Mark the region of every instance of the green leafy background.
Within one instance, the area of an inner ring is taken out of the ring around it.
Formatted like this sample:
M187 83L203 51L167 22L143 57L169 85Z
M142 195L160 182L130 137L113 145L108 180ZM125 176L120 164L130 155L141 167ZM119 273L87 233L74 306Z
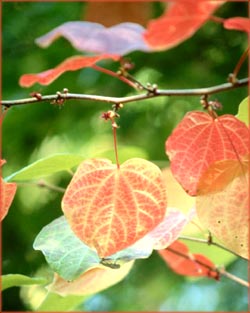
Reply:
M220 283L207 279L193 280L179 276L170 271L155 251L149 259L137 261L128 276L118 284L96 295L86 298L72 296L64 298L54 294L48 294L43 285L7 288L3 293L3 311L41 310L48 311L71 310L104 311L247 311L247 289L223 277ZM16 99L28 97L29 93L35 90L46 94L50 94L67 87L70 92L119 96L132 95L133 91L121 82L89 69L65 74L48 87L38 86L23 90L18 84L19 77L24 73L37 72L53 67L69 56L78 54L65 39L59 39L45 51L34 44L34 39L66 21L79 20L85 15L86 3L76 2L4 2L2 16L3 73L2 92L3 99ZM111 126L100 118L102 112L110 109L109 104L90 102L68 101L62 109L47 103L14 107L8 112L3 124L2 157L8 161L3 169L5 177L12 175L30 164L53 154L73 154L85 158L100 156L113 159ZM148 54L140 52L134 52L129 55L136 66L132 73L142 83L157 83L160 88L193 88L209 86L224 82L247 46L247 37L244 33L224 30L220 24L208 22L195 36L178 46L168 51ZM9 213L2 225L3 238L2 243L3 253L2 268L3 274L21 274L29 277L20 277L19 285L36 282L43 283L37 277L42 277L39 272L45 263L42 253L32 248L34 240L42 228L61 215L60 202L63 194L37 187L26 180L24 172L20 172L15 176L20 182L19 188ZM164 150L164 141L188 110L201 109L198 97L165 97L127 104L121 112L119 123L118 138L121 161L134 157L144 157L163 167L168 165ZM247 88L242 88L222 93L215 96L224 106L223 112L237 114L239 103L247 96ZM219 9L218 14L223 17L238 16L247 16L247 3L228 3ZM66 187L71 177L68 164L63 170L45 178L48 183ZM230 263L227 270L241 277L247 277L246 261L238 260ZM152 8L152 18L160 15L163 9L162 3L153 3ZM241 77L247 76L247 66L243 66L240 72ZM106 63L107 67L116 70L118 65ZM73 162L70 168L77 164Z

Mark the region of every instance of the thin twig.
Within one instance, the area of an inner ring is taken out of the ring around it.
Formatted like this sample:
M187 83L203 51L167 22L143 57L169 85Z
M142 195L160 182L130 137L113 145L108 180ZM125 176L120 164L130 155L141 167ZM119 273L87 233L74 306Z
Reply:
M97 101L115 104L122 103L127 103L162 96L199 96L210 95L225 91L227 91L245 86L247 86L249 82L249 78L244 78L238 80L235 84L231 83L226 83L205 88L185 89L158 89L153 92L149 92L145 94L141 94L132 96L122 97L113 97L94 95L83 94L65 93L66 94L60 93L60 100L88 100ZM38 98L34 97L24 99L14 100L2 100L1 104L6 107L36 103L47 101L56 103L59 98L58 94L53 95L48 95L42 96Z
M231 250L218 243L211 240L203 239L194 237L184 236L179 236L179 239L183 240L194 241L192 242L203 243L208 245L212 245L224 250L230 253L242 258L242 257L238 255L238 254Z
M37 182L30 182L26 183L22 182L23 183L18 183L18 186L30 186L30 185L42 188L46 188L50 190L59 192L61 193L65 193L66 189L61 187L60 187L50 184L43 180L41 180Z

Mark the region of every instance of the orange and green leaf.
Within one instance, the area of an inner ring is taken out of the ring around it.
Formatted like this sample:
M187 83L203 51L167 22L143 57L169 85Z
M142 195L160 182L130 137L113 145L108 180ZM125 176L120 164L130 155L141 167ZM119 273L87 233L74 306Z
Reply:
M161 172L159 168L152 163L142 159L131 159L122 164L119 169L107 159L93 159L82 162L76 172L66 191L62 201L62 209L72 229L79 238L88 245L96 249L100 257L105 257L110 255L129 246L134 243L145 235L160 223L164 218L166 210L166 194Z

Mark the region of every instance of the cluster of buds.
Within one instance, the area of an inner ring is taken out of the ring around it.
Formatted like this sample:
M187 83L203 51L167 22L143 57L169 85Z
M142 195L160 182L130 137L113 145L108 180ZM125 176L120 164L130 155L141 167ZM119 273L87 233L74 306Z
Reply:
M118 113L117 112L119 109L123 107L123 104L119 103L117 104L115 104L112 106L113 110L109 110L109 111L103 113L101 117L106 120L110 120L112 123L112 127L114 128L118 128L118 126L115 120L115 119L120 117Z

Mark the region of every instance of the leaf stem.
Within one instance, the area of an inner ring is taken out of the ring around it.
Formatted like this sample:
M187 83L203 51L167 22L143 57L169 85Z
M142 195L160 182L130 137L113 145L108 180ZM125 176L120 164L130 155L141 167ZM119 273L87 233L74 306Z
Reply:
M117 135L116 130L117 132L117 127L114 126L112 127L113 131L114 145L115 155L117 167L118 170L120 167L118 155L117 140Z
M232 74L235 79L236 79L241 67L248 55L249 51L249 45L245 51L244 51L235 67L233 72Z
M65 189L61 187L50 184L43 180L41 180L37 182L20 183L18 183L18 186L26 186L30 185L42 188L46 188L53 191L62 192L60 193L65 193L66 189Z
M95 95L81 94L76 94L70 93L60 94L61 99L68 100L89 100L115 104L132 102L139 101L156 97L169 96L199 96L210 95L225 91L227 91L249 85L249 77L240 79L235 83L230 83L230 82L205 88L185 89L158 89L154 92L150 93L150 92L142 94L124 97L112 97ZM12 100L2 100L1 103L4 106L8 108L9 107L28 104L49 101L49 102L58 100L58 94L41 96L41 98L33 97L24 99Z

